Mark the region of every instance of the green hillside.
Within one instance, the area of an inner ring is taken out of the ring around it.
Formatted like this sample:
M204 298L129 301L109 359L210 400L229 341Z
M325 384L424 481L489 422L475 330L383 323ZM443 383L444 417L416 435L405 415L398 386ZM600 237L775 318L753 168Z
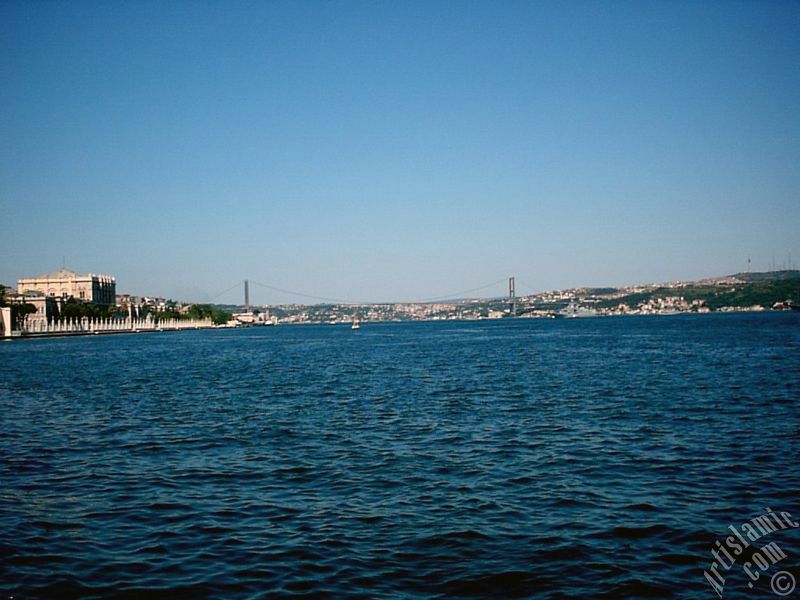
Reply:
M779 271L781 272L738 274L730 277L731 282L726 281L711 283L698 282L689 284L683 287L660 287L627 295L620 298L605 300L597 304L598 307L612 307L621 303L633 307L654 298L681 296L689 303L698 300L713 310L725 307L734 307L739 308L759 305L770 309L775 303L788 301L795 305L800 305L800 271ZM740 281L734 283L734 279Z

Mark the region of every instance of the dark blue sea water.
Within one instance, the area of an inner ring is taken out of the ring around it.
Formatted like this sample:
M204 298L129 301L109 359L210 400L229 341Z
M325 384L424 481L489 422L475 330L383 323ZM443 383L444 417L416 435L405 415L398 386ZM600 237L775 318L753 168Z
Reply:
M771 314L387 324L365 324L357 333L344 326L300 326L13 341L0 346L0 597L159 597L168 598L361 597L366 598L539 597L546 598L717 597L702 573L711 566L713 541L769 508L800 516L800 314ZM800 576L800 528L771 533L788 556L751 584L738 564L726 572L725 597L773 597L769 577L780 568Z

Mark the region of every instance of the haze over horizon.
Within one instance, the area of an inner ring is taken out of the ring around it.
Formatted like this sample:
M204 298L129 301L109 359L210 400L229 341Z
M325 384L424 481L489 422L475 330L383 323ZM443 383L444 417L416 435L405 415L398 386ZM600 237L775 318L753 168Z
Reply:
M427 299L500 282L483 296L503 293L506 276L517 276L517 294L555 289L697 279L746 271L765 271L800 257L800 62L800 4L791 2L491 3L192 3L6 3L0 7L0 214L0 284L60 268L115 275L119 291L193 301L239 302L241 289L213 298L243 278L322 297L374 302ZM305 299L253 286L254 303L280 303Z

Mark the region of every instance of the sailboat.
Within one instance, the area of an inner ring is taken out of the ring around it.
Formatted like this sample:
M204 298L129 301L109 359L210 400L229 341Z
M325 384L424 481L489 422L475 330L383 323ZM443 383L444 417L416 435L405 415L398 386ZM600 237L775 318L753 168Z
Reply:
M360 329L360 321L357 315L353 315L351 329L355 330Z

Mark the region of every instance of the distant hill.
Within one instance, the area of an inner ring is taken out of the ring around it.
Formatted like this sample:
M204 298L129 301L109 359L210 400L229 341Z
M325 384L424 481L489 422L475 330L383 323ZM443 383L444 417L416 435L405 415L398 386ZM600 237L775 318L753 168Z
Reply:
M789 302L794 305L800 305L800 270L786 270L786 271L751 273L740 273L730 276L691 282L683 282L679 284L654 286L649 289L641 290L598 303L599 308L623 304L633 307L652 299L680 296L688 302L701 301L710 309L715 310L725 307L742 308L759 305L765 308L770 308L777 303Z
M793 279L800 278L800 270L783 270L781 271L762 272L750 273L741 273L731 276L741 280L754 283L759 282L773 282L788 279Z

